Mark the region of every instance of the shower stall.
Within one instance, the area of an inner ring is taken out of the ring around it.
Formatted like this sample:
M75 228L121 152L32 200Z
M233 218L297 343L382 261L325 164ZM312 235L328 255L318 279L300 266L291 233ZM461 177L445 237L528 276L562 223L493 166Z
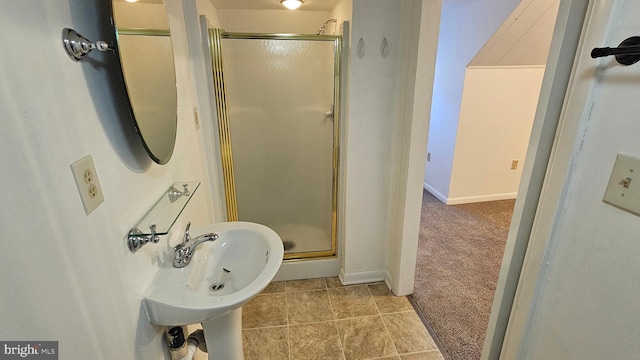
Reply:
M340 58L341 40L340 36L225 33L217 29L209 29L209 43L211 52L218 114L218 128L224 179L227 216L229 220L249 221L264 224L278 233L285 247L285 259L300 259L336 256L336 243L339 141Z

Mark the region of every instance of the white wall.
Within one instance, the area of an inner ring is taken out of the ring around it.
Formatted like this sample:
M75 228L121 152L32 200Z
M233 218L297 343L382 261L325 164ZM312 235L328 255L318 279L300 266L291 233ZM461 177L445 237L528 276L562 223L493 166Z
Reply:
M449 193L458 124L466 67L476 54L517 5L520 0L479 0L474 2L456 1L444 1L443 6L436 64L436 71L429 132L428 152L431 153L431 161L426 163L425 184L446 197Z
M338 20L334 29L334 24L330 24L328 29L335 30L335 35L343 34L340 28L345 21L352 21L353 0L340 0L331 11L329 18ZM333 32L329 33L333 35Z
M410 26L403 27L402 21L409 18L407 12L415 8L413 3L388 0L354 0L353 5L351 56L348 96L347 145L341 150L346 152L345 236L343 265L340 274L346 283L381 280L388 276L387 254L392 237L396 235L396 224L398 220L394 213L398 194L398 169L406 170L402 157L404 149L397 148L404 128L411 120L411 116L405 116L404 92L408 84L405 76L412 71L407 65L409 55L408 50L414 45L403 45L403 39L412 35L406 33ZM387 58L381 57L381 42L384 37L388 39L389 53ZM357 44L360 38L365 42L365 54L361 59L357 54Z
M133 28L156 29L169 29L167 14L164 4L119 2L115 1L113 4L113 8L115 23L118 28Z
M315 34L325 21L329 19L329 12L321 11L304 11L274 10L249 10L219 9L217 10L220 21L221 28L228 32L270 33L286 33L309 34Z
M393 148L396 153L395 167L388 170L396 174L393 185L394 203L391 211L392 233L389 237L387 266L388 276L387 280L394 294L405 295L413 293L421 213L424 169L431 103L440 15L442 4L442 0L423 0L405 3L402 22L403 39L402 48L401 79L398 83L398 99L404 99L397 108L398 119L404 119L404 123L396 131Z
M397 27L401 18L400 9L389 0L354 0L350 50L351 54L348 113L346 140L346 163L345 236L343 265L341 270L343 281L348 283L357 282L370 278L381 280L386 277L386 252L388 237L390 233L389 220L391 175L388 168L392 165L391 148L393 138L388 135L394 133L394 122L386 120L393 118L395 107L394 88L388 85L397 82L397 69L399 62L397 47L400 41L400 34ZM386 60L381 57L380 46L382 39L386 35L392 50ZM360 37L364 40L367 51L363 58L358 57L356 47Z
M448 197L442 199L448 204L453 204L508 199L516 197L535 113L545 67L531 67L469 67L466 72ZM519 160L516 170L511 170L512 160Z
M202 180L201 154L192 120L192 101L189 96L191 85L184 44L175 43L178 89L178 138L172 160L165 167L151 163L128 124L115 109L104 67L99 62L112 54L90 54L92 60L75 63L62 51L60 33L63 27L73 27L90 39L97 39L99 34L97 17L103 2L74 0L58 1L35 1L4 3L0 24L0 43L11 44L13 50L1 56L0 91L0 117L3 121L0 143L3 155L0 183L5 190L0 225L4 237L2 254L0 316L3 320L0 338L4 340L55 340L60 342L60 355L66 359L166 359L161 328L150 325L141 313L140 301L170 243L174 244L187 219L199 226L212 221L207 201L208 189L202 187L175 225L171 237L163 236L158 244L148 245L133 255L128 251L125 240L127 232L173 181ZM87 154L92 154L106 201L87 217L84 212L69 165ZM169 20L173 28L178 14ZM21 41L15 42L15 33L20 33ZM38 44L36 55L33 51L33 44Z
M556 358L567 359L635 359L640 351L637 335L640 331L640 313L636 302L640 295L640 281L638 266L640 220L637 216L602 202L617 152L640 156L640 125L636 115L640 109L636 94L638 78L633 66L621 66L612 58L594 60L588 55L593 47L614 44L640 30L637 18L640 13L640 2L630 1L596 1L592 2L578 54L560 125L539 208L545 210L537 215L521 281L526 284L533 280L530 286L521 286L518 291L526 299L517 301L511 319L526 318L522 333L511 323L506 341L520 346L503 358L534 359ZM527 306L530 291L531 307Z

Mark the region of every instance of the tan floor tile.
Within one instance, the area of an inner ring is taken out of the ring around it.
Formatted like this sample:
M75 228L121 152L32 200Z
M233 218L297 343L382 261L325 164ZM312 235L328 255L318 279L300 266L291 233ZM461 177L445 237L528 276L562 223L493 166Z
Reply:
M382 318L393 341L397 349L400 354L419 352L437 349L437 347L418 316L414 311L409 311L400 313L382 315Z
M289 327L290 335L290 350L291 360L343 360L343 354L335 323L334 321L302 325L294 325Z
M403 360L444 360L444 358L442 354L441 354L439 350L431 350L433 351L410 354L406 354L399 356Z
M287 293L287 308L289 324L301 324L333 320L331 309L327 292L326 290L322 290L318 291L311 291Z
M343 285L338 277L326 277L328 278L324 278L327 288L340 287L344 286Z
M346 360L366 359L386 356L397 355L397 352L385 329L385 327L380 316L369 316L336 321L338 331L343 347Z
M371 293L380 313L392 313L413 310L413 308L411 304L405 296L395 296L389 289L385 283L380 284L373 284L368 286Z
M245 360L281 360L289 358L288 333L287 327L273 327L257 329L243 330L242 334L243 338L243 347Z
M322 290L326 289L326 285L324 279L325 278L317 278L313 279L296 280L286 281L286 292L306 291L317 290Z
M261 294L280 293L285 292L285 284L284 280L279 282L272 282L263 290Z
M242 323L243 329L284 325L287 325L286 294L282 293L283 294L275 294L259 295L242 307Z
M375 303L366 285L358 285L336 288L332 288L328 289L329 296L335 319L343 319L362 316L377 315L378 313Z
M384 282L364 285L343 286L337 277L324 278L292 281L273 282L257 297L243 307L243 345L246 360L288 360L326 359L337 360L373 359L402 360L445 360L405 296L397 297L392 294Z

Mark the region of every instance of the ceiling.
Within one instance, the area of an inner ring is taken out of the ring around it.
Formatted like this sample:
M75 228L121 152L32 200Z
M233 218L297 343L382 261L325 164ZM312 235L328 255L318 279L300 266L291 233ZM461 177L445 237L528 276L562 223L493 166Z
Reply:
M474 66L510 66L545 65L547 58L559 6L559 0L522 0L521 2L492 37L484 46L469 65Z
M276 0L210 0L210 1L216 9L241 9L264 10L288 10ZM340 0L304 0L304 4L296 11L331 11Z
M545 65L550 44L559 4L559 0L522 0L489 41L483 47L469 65L474 66L494 66ZM209 0L216 9L288 10L276 0ZM331 11L341 0L304 0L304 4L296 11ZM463 3L471 0L443 0L449 3Z

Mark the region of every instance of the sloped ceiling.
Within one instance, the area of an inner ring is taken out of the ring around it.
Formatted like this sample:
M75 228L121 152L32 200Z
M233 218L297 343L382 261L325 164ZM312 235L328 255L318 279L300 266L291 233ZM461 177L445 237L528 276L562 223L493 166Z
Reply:
M468 66L512 66L545 65L550 45L560 0L523 0L516 8L499 29L485 45Z

